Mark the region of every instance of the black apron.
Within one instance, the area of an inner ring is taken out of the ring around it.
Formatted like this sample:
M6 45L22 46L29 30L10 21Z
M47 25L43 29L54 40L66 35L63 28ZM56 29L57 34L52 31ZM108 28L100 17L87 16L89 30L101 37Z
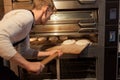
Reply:
M0 80L20 80L20 78L9 68L5 66L4 66L3 62L3 58L0 57Z

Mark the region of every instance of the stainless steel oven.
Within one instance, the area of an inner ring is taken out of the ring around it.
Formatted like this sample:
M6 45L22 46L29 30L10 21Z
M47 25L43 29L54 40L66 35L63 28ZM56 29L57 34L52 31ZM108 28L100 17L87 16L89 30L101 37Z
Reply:
M59 80L66 79L71 79L75 80L76 79L81 80L79 79L85 80L83 79L89 78L88 80L92 79L99 80L116 80L117 78L117 61L118 33L118 24L119 4L119 0L54 0L55 5L57 9L57 12L51 16L50 20L48 21L46 25L36 25L31 32L30 35L31 38L36 38L36 42L31 42L31 47L36 49L43 50L50 47L55 46L63 42L64 40L69 39L77 39L75 40L82 39L87 39L89 40L93 43L87 47L80 55L63 55L60 59L56 59L52 61L48 64L43 72L43 74L36 76L27 74L27 72L25 72L20 69L20 76L22 76L22 78L31 79L31 80L36 79L46 79L44 78L51 79L55 79ZM12 9L24 8L30 9L32 0L10 0L8 4L8 0L4 0L5 4L4 3L5 12L6 12ZM34 61L40 61L37 59L35 60L31 60ZM41 39L44 40L40 42ZM61 39L61 38L61 37L65 39Z

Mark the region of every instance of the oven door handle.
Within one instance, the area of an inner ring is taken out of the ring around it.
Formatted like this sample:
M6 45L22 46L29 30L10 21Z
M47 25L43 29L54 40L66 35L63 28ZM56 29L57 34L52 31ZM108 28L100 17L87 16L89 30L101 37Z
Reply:
M80 23L79 21L78 25L82 28L91 27L95 27L96 25L96 23Z

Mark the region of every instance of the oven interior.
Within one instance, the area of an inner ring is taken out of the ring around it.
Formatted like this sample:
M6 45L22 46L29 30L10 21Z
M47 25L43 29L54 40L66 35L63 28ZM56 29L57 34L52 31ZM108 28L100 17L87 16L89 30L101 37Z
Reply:
M97 19L97 10L77 10L75 11L58 11L50 17L50 19L47 23L46 25L38 25L34 26L34 27L31 32L30 37L31 38L37 38L33 41L31 41L31 47L35 48L39 47L38 48L42 50L41 46L42 47L44 47L46 44L46 46L50 45L51 46L58 45L64 41L68 39L73 39L77 40L82 39L86 39L90 40L93 44L97 44L98 42L98 36Z

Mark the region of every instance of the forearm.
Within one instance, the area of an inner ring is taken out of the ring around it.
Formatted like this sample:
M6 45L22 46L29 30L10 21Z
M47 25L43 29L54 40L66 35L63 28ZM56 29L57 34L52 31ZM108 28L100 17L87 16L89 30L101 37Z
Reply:
M38 51L37 57L49 56L50 54L50 52L49 52L45 51L47 52L43 51L45 52L41 51Z
M17 53L9 60L16 64L25 69L29 68L28 67L29 62L25 59L18 53Z
M28 72L38 74L43 70L44 66L44 65L39 62L30 62L25 59L18 53L17 53L9 60L11 61L23 68L27 70Z

